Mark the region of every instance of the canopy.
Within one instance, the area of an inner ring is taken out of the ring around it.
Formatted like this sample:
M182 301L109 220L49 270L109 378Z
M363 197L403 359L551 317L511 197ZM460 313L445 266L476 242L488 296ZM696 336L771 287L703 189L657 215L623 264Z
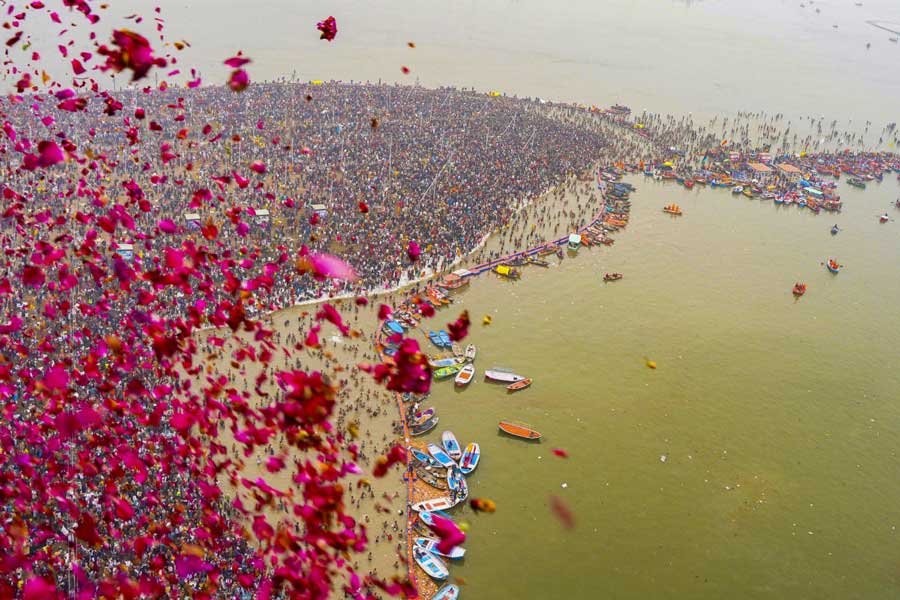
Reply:
M568 239L569 243L576 243L580 244L582 240L581 234L573 233L571 234L570 234Z
M505 265L501 265L496 267L496 272L501 275L508 276L510 273L510 267Z

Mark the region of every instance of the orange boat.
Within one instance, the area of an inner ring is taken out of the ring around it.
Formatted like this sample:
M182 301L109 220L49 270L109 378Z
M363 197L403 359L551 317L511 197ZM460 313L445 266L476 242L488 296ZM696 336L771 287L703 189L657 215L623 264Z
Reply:
M793 295L798 296L798 297L804 295L807 289L806 284L800 283L796 283L793 289Z
M674 215L682 215L682 211L680 207L676 204L671 204L673 205L668 205L663 208L663 212L665 212Z
M524 389L528 387L532 384L533 380L532 378L528 378L512 383L505 388L509 391L516 391Z
M502 421L500 421L498 427L504 432L510 435L530 440L539 440L542 436L539 432L524 426Z

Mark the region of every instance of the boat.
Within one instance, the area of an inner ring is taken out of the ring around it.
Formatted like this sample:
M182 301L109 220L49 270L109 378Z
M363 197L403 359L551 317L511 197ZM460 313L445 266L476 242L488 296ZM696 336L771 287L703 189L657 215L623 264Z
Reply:
M676 204L666 205L662 210L667 213L674 215L679 216L683 214L681 208Z
M480 459L480 448L478 444L474 442L467 445L459 462L460 471L466 476L475 470Z
M465 350L465 359L469 361L474 361L476 357L477 349L474 344L468 344Z
M604 282L608 282L621 280L623 278L623 274L619 273L606 273L603 278Z
M430 431L435 428L439 421L439 417L435 415L423 423L414 425L409 427L410 435L415 436L419 436L424 434Z
M830 230L832 235L836 235L840 230L840 228L835 224Z
M415 545L412 548L413 557L422 569L433 579L442 580L446 579L449 575L449 571L446 565L435 555Z
M514 382L505 387L506 389L511 392L517 391L528 388L533 382L533 378L525 378L520 381Z
M435 525L434 516L438 516L448 520L453 521L452 517L441 509L437 509L435 510L424 510L418 511L418 516L420 521L430 528Z
M862 189L866 189L866 182L856 177L851 178L847 179L847 183L855 187Z
M440 330L438 333L443 347L448 348L452 348L452 342L446 330Z
M429 365L433 368L451 367L459 364L463 361L456 357L444 357L442 358L430 358L428 361Z
M441 491L448 491L448 483L447 485L445 470L440 469L440 473L431 468L418 465L415 470L416 476L423 482L432 487Z
M568 237L567 249L571 251L577 251L581 245L582 241L581 235L576 233L571 233Z
M885 223L889 221L889 217L887 213L884 214L879 217L880 224L881 223Z
M442 467L448 468L457 466L455 461L439 446L433 443L429 443L427 447L430 454Z
M456 560L462 559L465 555L465 549L458 546L453 548L447 552L440 552L437 547L440 542L438 539L427 537L417 537L414 541L415 544L421 548L438 556L441 556Z
M432 372L432 375L435 380L441 380L449 378L454 376L458 373L463 369L463 365L459 364L453 365L436 369Z
M828 259L828 260L825 264L826 267L831 273L838 274L842 266L832 259Z
M454 356L461 359L465 355L462 348L457 342L451 342L451 349Z
M538 440L543 436L538 432L528 427L504 421L500 421L498 425L502 431L512 436L530 440Z
M454 290L462 288L470 283L470 279L467 277L462 277L460 273L450 273L452 274L445 275L441 281L436 284L446 290ZM464 273L468 275L468 272Z
M458 467L457 465L447 470L447 483L452 495L457 502L460 502L464 500L468 497L468 487L464 475Z
M497 265L491 270L495 273L509 279L519 279L521 275L518 270L507 265Z
M392 320L388 320L385 324L388 329L393 333L397 333L402 334L405 330L401 324L396 321Z
M450 430L442 432L442 445L447 454L454 460L459 460L462 455L462 450L454 434Z
M460 592L460 588L454 584L447 584L440 589L432 598L432 600L458 600Z
M413 424L421 424L425 422L434 416L435 410L433 407L423 411L415 414L412 419Z
M431 330L429 330L428 335L429 340L435 345L439 347L443 347L443 342L439 333Z
M455 375L455 387L464 387L469 384L473 380L475 373L475 367L471 364L467 364Z
M739 195L743 193L744 189L742 186L736 186L731 189L732 194Z
M527 263L537 266L547 268L550 266L550 262L531 256L527 258Z
M423 515L423 511L434 512L451 508L458 503L449 496L444 496L442 497L425 500L414 504L410 507L415 511Z
M408 448L409 453L421 464L427 466L439 466L436 460L428 454L417 448L412 446Z
M801 283L797 282L794 286L792 291L793 295L798 297L804 295L807 289L806 284Z
M508 383L513 383L524 380L525 377L516 374L510 370L502 367L495 367L485 372L485 378L489 380Z

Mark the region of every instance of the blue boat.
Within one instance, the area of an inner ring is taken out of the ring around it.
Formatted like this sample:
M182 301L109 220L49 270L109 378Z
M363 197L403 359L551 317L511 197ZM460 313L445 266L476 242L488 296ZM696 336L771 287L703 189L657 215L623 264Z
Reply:
M433 600L458 600L460 591L459 587L453 584L447 584L440 589L432 599Z
M452 347L452 342L446 330L440 330L438 334L440 338L441 344L444 347L448 348Z
M413 545L413 557L422 569L433 579L442 580L446 579L449 575L449 571L446 565L435 555L417 546Z
M410 447L409 450L410 454L418 461L423 464L427 466L438 466L438 463L428 454L414 447Z
M462 455L462 450L454 434L450 431L444 431L442 434L442 445L446 452L455 460L459 460Z
M774 200L775 204L784 204L784 198L781 196L776 196L776 198Z
M478 444L473 442L467 445L459 463L459 468L464 475L467 475L474 471L478 464L480 457L480 448Z
M448 469L447 474L448 489L450 489L451 495L457 502L464 500L468 497L468 487L464 476L458 466L454 465Z
M462 559L465 555L465 549L461 547L455 547L446 552L441 552L438 548L440 540L428 537L417 537L414 541L415 544L421 548L436 555L456 560Z
M428 511L423 510L418 513L420 520L426 525L430 527L434 526L434 516L438 516L445 519L453 521L449 514L443 511L438 510Z
M432 343L438 347L443 347L442 339L439 333L429 329L428 335L429 339Z
M835 224L831 229L831 233L832 235L836 235L840 230L840 228Z
M405 331L401 324L393 320L386 321L386 325L393 333L397 333L401 334Z
M441 448L435 444L431 443L428 446L428 451L441 466L446 468L457 467L456 462Z

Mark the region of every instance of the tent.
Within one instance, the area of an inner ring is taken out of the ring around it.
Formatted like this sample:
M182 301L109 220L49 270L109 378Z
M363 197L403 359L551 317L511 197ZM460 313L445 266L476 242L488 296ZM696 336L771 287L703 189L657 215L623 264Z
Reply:
M197 213L185 213L184 217L187 223L187 227L191 229L201 229L200 219L200 215Z
M134 254L133 245L129 243L122 243L117 245L115 252L120 255L122 259L129 262L133 260Z

